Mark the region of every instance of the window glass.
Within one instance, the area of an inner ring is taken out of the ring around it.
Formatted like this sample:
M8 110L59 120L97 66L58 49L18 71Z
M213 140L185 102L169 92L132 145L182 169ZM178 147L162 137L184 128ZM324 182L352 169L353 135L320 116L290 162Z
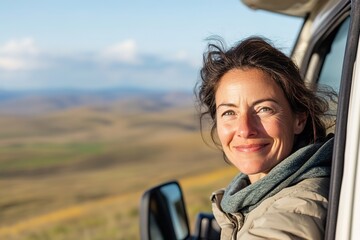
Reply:
M329 109L323 120L326 124L328 133L333 132L335 127L337 108L337 100L336 96L327 94L328 86L338 94L340 86L343 63L345 51L350 20L350 16L344 21L342 22L340 26L323 41L318 44L319 47L315 50L310 62L307 74L306 79L317 79L317 85L318 93L327 99L329 103ZM318 75L316 70L316 69L318 69Z
M347 33L349 27L350 17L343 22L338 31L331 45L329 52L325 58L322 69L320 73L318 83L321 85L327 85L331 87L338 93L339 91L343 62L347 37Z

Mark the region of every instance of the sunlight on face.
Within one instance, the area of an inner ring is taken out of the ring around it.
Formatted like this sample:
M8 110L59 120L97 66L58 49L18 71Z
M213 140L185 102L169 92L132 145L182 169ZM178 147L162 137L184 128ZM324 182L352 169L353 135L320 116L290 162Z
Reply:
M242 172L248 175L252 183L264 176L277 164L290 154L294 143L294 135L301 133L305 125L305 119L293 113L283 91L270 76L262 71L253 68L248 70L234 69L223 75L218 86L215 97L217 110L216 113L218 135L227 158Z

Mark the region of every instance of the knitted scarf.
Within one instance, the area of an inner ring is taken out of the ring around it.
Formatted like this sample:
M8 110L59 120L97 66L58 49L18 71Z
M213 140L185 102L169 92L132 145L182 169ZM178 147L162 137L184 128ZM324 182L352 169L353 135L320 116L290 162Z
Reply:
M274 195L283 189L290 186L294 185L302 180L311 178L330 177L333 142L333 138L332 138L324 143L317 143L309 145L298 150L275 166L266 176L251 184L250 183L247 175L241 173L237 175L226 189L221 203L221 207L225 212L230 213L240 212L246 214L259 205L264 200Z

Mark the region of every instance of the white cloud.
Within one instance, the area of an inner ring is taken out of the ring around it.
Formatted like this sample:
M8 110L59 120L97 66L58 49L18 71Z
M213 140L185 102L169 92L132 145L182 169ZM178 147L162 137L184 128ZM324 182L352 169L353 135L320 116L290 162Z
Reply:
M0 57L0 68L5 69L3 70L13 71L20 70L29 69L29 64L26 60L18 58L4 57Z
M115 44L104 49L100 54L101 59L107 61L114 62L112 61L119 62L132 64L136 64L140 62L137 51L137 46L135 41L131 39L129 39L116 44Z
M22 39L11 40L0 46L0 69L7 70L7 71L26 70L37 68L41 65L38 60L39 50L36 45L32 38L24 38Z
M4 44L4 45L0 47L0 53L3 54L19 55L26 54L37 54L38 52L37 46L36 48L33 38L22 38L24 39L16 40L11 40Z
M176 53L174 57L175 59L180 60L187 60L189 56L188 57L188 53L185 51L180 51Z
M196 68L200 66L201 62L198 60L192 58L188 52L184 51L178 51L173 57L171 60L182 62L184 62L190 65L191 66Z
M127 40L110 46L99 52L58 52L40 51L35 41L29 38L9 41L4 44L0 44L0 76L2 87L9 88L69 88L73 87L78 88L98 88L121 87L140 87L156 89L192 89L195 80L197 76L197 68L194 68L189 62L190 56L185 52L180 52L177 54L163 56L156 54L146 54L139 52L136 42L132 40Z

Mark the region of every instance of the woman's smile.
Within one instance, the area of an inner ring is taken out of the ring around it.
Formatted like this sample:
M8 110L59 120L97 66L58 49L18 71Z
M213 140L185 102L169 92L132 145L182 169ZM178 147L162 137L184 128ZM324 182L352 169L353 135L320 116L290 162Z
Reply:
M236 151L243 153L250 153L262 151L263 149L269 145L269 144L245 144L240 145L237 145L233 147Z

